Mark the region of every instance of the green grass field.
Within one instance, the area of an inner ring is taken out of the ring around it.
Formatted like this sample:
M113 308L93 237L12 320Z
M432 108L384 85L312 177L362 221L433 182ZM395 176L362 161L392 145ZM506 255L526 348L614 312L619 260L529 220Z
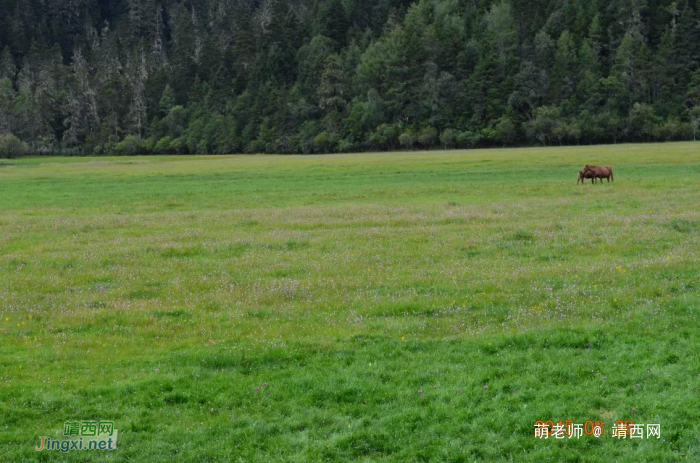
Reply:
M254 156L87 158L31 158L0 163L0 461L251 461L255 462L370 461L597 461L700 461L700 143L663 144L320 156ZM120 434L117 451L35 451L40 435L61 438L65 421L113 420ZM570 439L535 439L535 420L604 421L605 435ZM660 439L619 439L610 436L614 420L661 425ZM577 171L586 163L613 164L615 183L576 185Z

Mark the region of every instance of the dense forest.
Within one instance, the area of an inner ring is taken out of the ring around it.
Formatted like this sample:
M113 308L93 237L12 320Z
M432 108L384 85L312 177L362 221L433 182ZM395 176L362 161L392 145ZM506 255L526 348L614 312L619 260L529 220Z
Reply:
M700 121L700 0L28 0L0 0L0 158L23 154L252 153L298 153L539 144L570 144L695 139Z

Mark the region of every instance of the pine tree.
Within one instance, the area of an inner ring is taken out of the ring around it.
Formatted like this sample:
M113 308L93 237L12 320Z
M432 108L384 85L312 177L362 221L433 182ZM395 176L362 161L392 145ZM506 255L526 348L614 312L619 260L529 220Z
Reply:
M577 71L578 66L574 41L569 31L565 30L561 35L557 42L557 47L555 57L555 63L552 75L553 82L552 89L557 96L560 102L566 101L569 98L574 95L577 83Z
M601 101L600 87L601 71L601 67L598 54L595 47L590 39L586 38L582 42L579 53L580 72L579 77L579 83L577 89L577 95L582 106L580 110L586 109L593 111L596 109Z
M14 102L16 94L12 84L9 78L5 77L0 78L0 134L11 133L14 125L13 121L14 115Z
M147 119L147 106L145 90L146 81L148 77L146 54L142 43L140 50L135 56L133 56L128 64L128 78L132 97L129 112L129 118L131 122L130 132L139 139L144 133L144 129Z
M67 141L71 144L79 144L84 142L90 132L98 123L97 113L96 96L90 80L91 74L88 63L83 55L82 50L78 49L75 53L71 66L71 75L73 84L68 97L70 124L67 134Z
M12 81L15 77L17 72L17 67L15 63L12 55L8 46L5 46L0 54L0 79L7 78Z
M0 131L11 132L33 148L49 152L65 148L88 151L92 146L108 152L119 142L124 153L143 147L169 152L269 151L308 152L319 150L387 149L398 146L399 136L411 146L435 143L434 130L451 146L537 143L558 140L563 143L690 138L700 97L700 3L696 0L590 0L464 2L457 0L204 0L193 2L153 0L116 2L0 0L4 15L0 15ZM549 126L553 114L560 114L556 124ZM645 117L654 124L636 124Z
M333 54L327 58L325 68L321 77L321 82L318 88L318 93L319 107L325 111L341 111L346 108L348 101L348 96L347 85L345 81L345 76L341 61L337 55Z
M167 116L175 105L175 94L172 88L169 84L166 84L161 97L158 107L161 117Z
M341 0L330 0L321 4L319 15L319 19L318 32L323 35L331 39L335 42L336 49L340 49L345 45L348 28L349 26L345 9Z

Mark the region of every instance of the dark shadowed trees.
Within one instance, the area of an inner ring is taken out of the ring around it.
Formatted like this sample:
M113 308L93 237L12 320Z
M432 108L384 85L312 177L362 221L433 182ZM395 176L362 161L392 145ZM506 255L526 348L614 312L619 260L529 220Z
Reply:
M497 0L473 2L458 0L231 0L117 0L112 2L0 0L0 134L15 137L30 153L227 153L250 152L313 153L325 151L379 150L528 144L607 143L697 138L700 127L700 4L694 0L615 0L610 2Z

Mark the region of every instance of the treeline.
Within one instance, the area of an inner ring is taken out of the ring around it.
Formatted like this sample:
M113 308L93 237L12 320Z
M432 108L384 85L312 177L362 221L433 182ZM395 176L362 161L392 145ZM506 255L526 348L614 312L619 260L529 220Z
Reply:
M564 144L695 139L700 122L700 0L186 0L51 0L0 0L0 157L20 154L255 153L299 153L527 144Z

